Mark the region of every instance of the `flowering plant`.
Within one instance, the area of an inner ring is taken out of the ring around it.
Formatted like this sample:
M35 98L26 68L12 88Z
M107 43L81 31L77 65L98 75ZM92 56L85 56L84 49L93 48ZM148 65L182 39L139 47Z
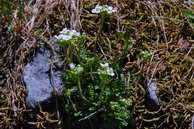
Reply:
M108 63L100 63L100 67L101 66L97 71L98 71L98 74L104 74L108 75L113 76L115 75L112 67L111 66L110 68Z
M108 23L110 15L111 14L115 12L117 12L117 7L114 7L106 5L102 5L102 6L98 4L97 4L95 8L94 9L93 8L91 12L96 14L100 14L100 32L104 31L108 31L107 29L110 24Z
M118 66L117 62L102 61L88 50L82 46L84 46L82 36L80 33L74 30L69 30L65 27L59 34L59 35L55 37L62 47L64 51L65 58L67 64L64 70L63 82L64 88L64 94L66 98L67 103L65 105L65 110L81 120L86 118L95 112L100 111L103 115L103 119L112 119L118 122L117 126L125 126L128 124L127 121L131 117L132 113L129 109L132 104L132 100L128 97L131 93L128 87L129 85L123 81L121 74L119 74L118 70L119 66ZM102 16L105 16L109 13L102 13Z
M96 13L97 14L103 12L107 12L109 14L116 12L117 12L117 8L115 7L110 6L106 5L100 6L98 3L94 9L92 9L92 13Z
M65 106L67 111L71 113L76 117L83 117L79 119L81 120L94 112L99 111L103 112L105 118L108 119L112 118L118 122L119 126L127 126L127 120L131 118L132 112L128 109L132 104L132 100L125 95L130 93L127 87L120 77L115 76L119 74L114 74L117 72L114 68L112 63L111 65L107 62L102 61L97 58L85 58L89 61L82 61L77 65L73 63L68 64L68 66L65 70L64 75L64 79L65 95L69 98L68 102Z
M71 29L64 28L63 30L59 32L59 35L55 36L55 38L58 42L62 48L63 49L63 53L66 58L67 62L71 62L73 57L77 56L80 50L79 47L79 45L85 41L85 35L81 34L75 30L71 30Z
M84 68L83 70L83 67L79 65L75 66L75 64L71 63L70 65L69 63L70 70L71 68L71 73L76 74L81 74L79 73L83 72Z
M56 39L61 40L69 40L73 38L74 37L79 37L80 35L80 33L78 32L75 31L77 30L69 30L66 28L63 29L63 30L58 33L61 33L57 36L55 36Z

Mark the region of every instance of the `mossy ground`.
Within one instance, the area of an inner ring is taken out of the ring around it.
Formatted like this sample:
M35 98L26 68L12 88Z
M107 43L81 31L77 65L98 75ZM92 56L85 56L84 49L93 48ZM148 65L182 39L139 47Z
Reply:
M28 4L23 1L15 0L7 4L8 6L6 9L0 8L0 54L0 77L1 81L0 88L0 128L16 128L20 129L35 126L39 128L50 128L52 124L56 128L62 128L64 121L41 109L35 112L26 108L25 101L26 92L21 78L23 67L29 58L40 43L46 42L60 31L63 27L70 27L86 34L87 38L86 46L95 54L104 60L113 60L118 58L124 50L125 46L123 41L118 39L117 31L121 31L132 30L131 37L135 42L127 49L127 53L120 59L123 63L122 73L132 72L136 73L130 87L133 91L132 98L134 102L134 114L133 118L136 122L136 128L142 129L144 128L155 129L159 128L164 129L187 129L191 128L191 118L194 112L194 71L194 47L194 31L192 23L194 23L193 19L187 16L185 12L193 11L193 7L186 4L184 0L180 1L163 0L159 1L140 0L94 0L90 1L84 0L77 1L74 8L71 0L67 1L53 0L32 1ZM157 83L162 106L160 110L154 112L150 110L145 101L147 88L144 80L152 78ZM100 21L100 16L96 14L92 14L91 10L97 3L110 5L118 7L118 12L111 15L107 21L106 31L101 32ZM147 60L143 59L139 54L144 50L154 54ZM0 0L1 5L4 0Z

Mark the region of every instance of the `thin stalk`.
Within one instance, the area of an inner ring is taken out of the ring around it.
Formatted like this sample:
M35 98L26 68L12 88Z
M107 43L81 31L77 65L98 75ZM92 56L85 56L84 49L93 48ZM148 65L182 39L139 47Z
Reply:
M101 88L102 92L101 90L99 97L99 101L98 101L99 103L101 96L102 98L102 94L104 90L106 85L105 86L106 81L105 83L106 79L105 81L106 76L105 78L104 76L99 78L101 78L100 86L103 88Z
M83 94L83 92L81 88L81 84L80 77L78 77L77 80L78 86L77 84L78 88L78 89L80 93L81 98L85 100L86 101L88 101Z

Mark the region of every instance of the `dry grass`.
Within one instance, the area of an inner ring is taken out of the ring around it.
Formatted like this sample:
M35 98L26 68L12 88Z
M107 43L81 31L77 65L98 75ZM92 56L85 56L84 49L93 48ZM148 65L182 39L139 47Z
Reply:
M152 112L146 106L145 101L145 97L147 89L146 85L138 80L134 81L131 87L135 92L132 97L135 103L134 108L134 118L139 129L146 128L150 129L155 128L187 129L191 128L191 118L194 113L194 108L193 104L194 100L194 81L193 77L194 65L194 49L193 40L194 34L192 26L188 22L188 18L185 18L184 11L193 9L189 6L185 5L183 1L176 1L164 0L156 2L152 2L148 0L140 1L136 0L132 1L126 0L111 0L113 1L95 0L91 1L85 0L34 0L27 4L23 4L24 8L22 17L19 16L18 7L14 11L14 20L11 25L12 30L6 30L7 26L0 26L1 44L1 56L0 63L2 80L6 78L6 82L4 82L0 89L0 128L21 128L25 125L30 124L38 126L38 128L48 128L49 124L60 128L61 124L61 120L56 118L50 114L40 109L36 114L26 109L25 100L26 93L22 81L22 74L23 68L27 61L37 47L42 42L46 42L60 30L65 27L67 27L78 30L87 34L88 36L87 46L94 52L100 47L100 52L96 53L104 59L115 59L119 53L123 51L123 43L116 39L116 31L124 31L130 28L134 30L132 37L136 41L133 47L129 48L127 56L125 60L124 72L131 71L139 72L141 77L145 79L154 79L158 84L162 108L157 112ZM102 34L101 41L95 35L99 29L99 16L91 14L90 10L95 7L96 3L108 4L119 7L119 12L110 17L110 31ZM153 53L151 60L145 61L137 56L143 50L147 50ZM40 28L44 30L43 35L40 36L35 33ZM158 116L153 118L147 117L153 114L157 114L158 112L162 113ZM114 39L117 45L110 45ZM32 121L27 121L27 118L31 118Z

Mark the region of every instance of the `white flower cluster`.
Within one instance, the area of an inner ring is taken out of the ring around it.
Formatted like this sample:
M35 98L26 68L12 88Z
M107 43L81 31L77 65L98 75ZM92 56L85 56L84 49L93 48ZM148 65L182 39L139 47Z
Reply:
M80 33L75 30L69 30L66 28L64 28L61 32L60 30L60 34L57 36L55 36L56 39L61 40L69 40L73 38L75 36L80 36Z
M83 67L79 65L75 66L75 64L73 63L71 63L68 65L73 73L77 74L83 72L84 68Z
M116 6L115 8L111 6L106 5L100 6L98 3L94 9L92 9L92 13L96 13L97 14L102 12L105 11L110 14L116 12L117 10Z
M113 68L108 66L110 65L107 63L100 63L100 67L101 66L97 71L98 71L98 74L104 74L112 76L116 75L114 73L114 72Z

